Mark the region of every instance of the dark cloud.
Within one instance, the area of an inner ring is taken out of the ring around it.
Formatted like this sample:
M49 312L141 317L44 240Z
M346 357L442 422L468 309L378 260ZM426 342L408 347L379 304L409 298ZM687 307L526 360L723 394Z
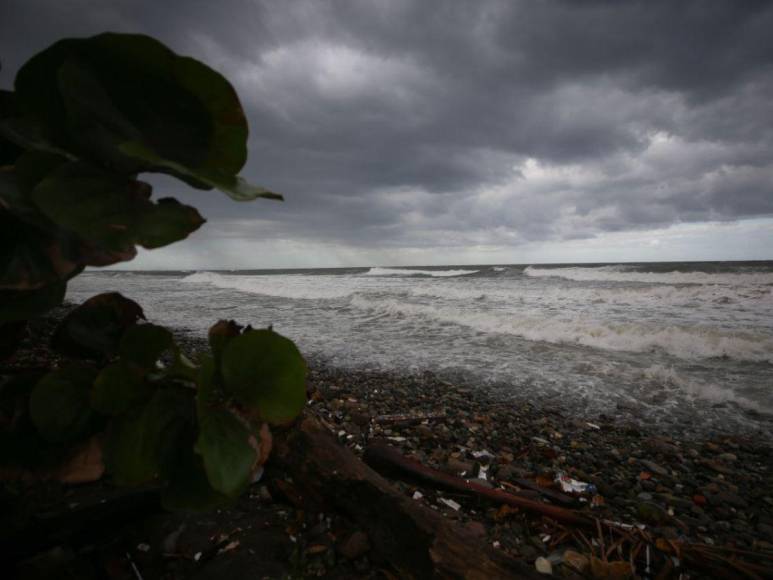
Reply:
M682 222L773 216L773 3L749 1L489 1L471 2L375 1L168 1L6 0L0 8L0 84L10 85L14 70L34 52L63 36L90 35L104 30L139 31L155 35L179 52L192 54L224 72L236 86L251 122L250 160L244 172L250 179L286 193L287 204L234 204L213 193L194 193L192 198L214 222L231 223L241 237L277 236L356 247L438 247L471 244L515 245L537 240L572 240L607 231L660 227ZM182 189L169 179L156 181L168 192Z

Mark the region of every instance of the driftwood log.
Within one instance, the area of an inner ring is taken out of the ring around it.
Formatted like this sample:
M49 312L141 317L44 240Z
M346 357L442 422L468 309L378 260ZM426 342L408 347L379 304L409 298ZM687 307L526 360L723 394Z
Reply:
M473 580L504 578L541 578L531 566L495 550L475 535L402 494L380 475L360 460L349 450L339 444L319 420L307 414L290 430L275 437L272 460L289 473L312 504L329 506L347 515L368 533L374 551L406 578L461 578Z
M511 493L485 487L477 483L444 473L424 465L415 460L404 456L396 449L383 442L376 442L369 445L364 454L364 462L381 474L391 477L463 493L495 502L508 505L551 518L559 522L571 525L591 527L595 526L595 521L576 512L558 506L550 505ZM562 499L568 497L561 494L553 494L547 493Z

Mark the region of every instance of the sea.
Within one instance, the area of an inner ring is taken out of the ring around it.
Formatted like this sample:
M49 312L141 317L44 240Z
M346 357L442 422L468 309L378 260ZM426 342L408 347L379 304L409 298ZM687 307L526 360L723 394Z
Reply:
M590 422L601 415L645 425L657 431L688 433L742 433L773 437L773 262L737 262L439 266L282 270L199 271L88 271L71 282L67 298L77 303L99 292L118 291L141 304L149 321L176 328L181 333L204 337L210 325L223 318L258 327L273 325L274 330L293 339L309 360L346 369L384 370L401 374L431 371L443 379L487 390L497 401L525 401Z

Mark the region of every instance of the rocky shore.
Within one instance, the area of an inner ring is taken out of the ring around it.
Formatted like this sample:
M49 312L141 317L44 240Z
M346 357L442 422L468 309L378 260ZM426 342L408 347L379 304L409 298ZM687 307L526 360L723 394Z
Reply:
M529 490L540 496L540 486L562 492L561 478L575 481L576 494L566 480L564 493L576 497L575 508L595 518L639 526L660 538L773 551L773 450L767 443L743 437L725 436L703 440L649 434L642 428L618 423L614 417L602 417L594 423L540 408L538 400L534 404L493 402L483 391L442 381L430 374L400 376L384 373L345 371L314 365L309 378L312 394L311 408L333 426L339 441L360 454L372 438L384 439L426 465L494 487ZM559 557L552 552L564 548L528 518L508 517L499 506L483 505L474 499L405 486L405 491L450 517L468 523L501 549L530 560L543 556Z
M390 480L406 496L454 521L493 548L523 561L538 571L562 577L691 577L724 577L745 567L758 577L768 577L773 561L773 454L768 439L724 435L699 439L677 433L668 436L616 417L602 416L592 421L558 412L539 402L506 402L473 385L451 384L430 373L394 373L334 368L321 361L311 361L308 379L309 412L321 420L339 442L361 457L373 442L387 443L425 466L495 489L549 504L560 505L598 521L598 530L582 530L468 493L449 492L437 486ZM297 494L300 483L269 462L265 475L234 507L207 514L157 514L117 530L101 542L62 547L81 566L84 552L97 568L140 569L146 577L217 578L232 574L262 577L395 578L388 564L379 560L366 533L342 514L311 511ZM99 484L52 493L52 502L72 509L113 500L110 485ZM637 550L652 545L664 548L658 559L653 552L651 569L631 566L631 560L645 561ZM29 365L50 355L33 344L17 357L18 364ZM694 546L711 564L696 567L679 546ZM190 354L206 348L205 342L181 336L179 341ZM714 574L712 565L732 562ZM36 511L52 507L35 504ZM134 577L116 573L110 578Z

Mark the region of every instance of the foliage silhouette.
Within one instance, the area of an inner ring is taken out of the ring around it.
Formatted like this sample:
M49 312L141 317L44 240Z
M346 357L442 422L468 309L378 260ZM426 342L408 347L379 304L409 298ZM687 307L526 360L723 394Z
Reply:
M152 187L137 177L145 172L167 173L198 189L219 189L236 201L283 198L278 194L248 183L238 176L247 158L247 122L235 90L223 76L197 60L178 55L153 38L142 35L106 33L89 38L62 40L32 57L17 73L13 91L0 90L0 335L0 356L8 358L21 340L25 322L62 303L68 281L90 266L106 266L133 259L139 247L154 249L184 239L205 222L196 209L171 198L152 199ZM236 498L258 474L268 446L259 444L266 425L291 422L304 407L306 364L293 342L268 329L244 329L232 321L215 323L210 332L211 351L194 363L184 355L168 329L146 322L140 305L114 292L95 296L71 311L55 330L50 347L74 361L42 373L0 373L0 411L14 420L0 422L0 466L46 469L69 460L79 447L97 439L102 444L105 468L117 484L165 483L163 503L173 509L208 509Z

